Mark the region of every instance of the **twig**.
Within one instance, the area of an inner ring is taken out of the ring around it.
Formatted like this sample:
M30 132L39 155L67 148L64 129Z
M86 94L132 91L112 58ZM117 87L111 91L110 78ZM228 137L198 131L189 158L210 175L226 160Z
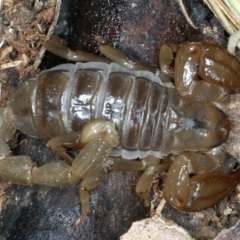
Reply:
M14 61L6 63L0 65L0 70L6 69L19 66L19 65L23 63L23 61L21 60L17 60L15 61Z
M179 5L182 12L187 21L194 29L198 29L198 27L196 27L189 16L183 3L182 0L176 0Z

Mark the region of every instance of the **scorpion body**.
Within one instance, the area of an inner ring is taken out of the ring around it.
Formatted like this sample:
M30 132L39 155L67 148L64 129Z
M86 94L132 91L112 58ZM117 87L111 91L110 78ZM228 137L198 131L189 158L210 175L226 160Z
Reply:
M149 205L150 198L147 190L156 176L168 169L164 190L164 198L176 208L186 211L197 211L208 207L218 202L232 191L240 180L240 169L227 176L217 171L224 155L220 145L227 140L231 124L223 111L229 99L229 88L239 88L240 64L233 56L216 46L206 43L194 43L185 45L179 49L172 45L164 45L160 51L161 71L129 59L117 50L107 45L100 46L100 51L110 59L98 57L69 49L49 40L44 46L49 50L70 60L79 61L90 61L86 63L64 64L42 72L39 76L33 76L20 85L5 108L0 109L0 144L2 159L0 163L0 176L19 184L37 184L45 186L61 186L81 182L79 191L82 208L82 213L75 223L77 226L88 213L90 208L88 191L98 186L109 169L120 171L144 171L136 187L136 191ZM5 142L11 138L14 129L18 129L30 136L43 138L51 150L65 159L67 163L63 162L51 163L37 168L28 156L11 156L10 150ZM173 63L173 52L177 52L175 63ZM77 152L72 156L69 152ZM174 77L175 85L171 82Z
M144 158L150 155L161 158L175 152L194 151L207 151L221 144L227 136L228 130L228 122L224 112L211 104L205 104L183 99L171 83L162 83L159 77L148 71L131 71L114 63L110 64L94 62L87 63L64 64L43 72L38 76L26 80L17 90L9 102L8 115L19 117L10 120L16 128L28 135L46 140L46 141L59 135L74 131L81 131L88 122L94 119L102 119L113 122L119 135L119 145L112 151L111 156L121 156L126 159ZM203 134L208 134L210 139L203 144L201 138ZM25 98L25 102L18 101Z

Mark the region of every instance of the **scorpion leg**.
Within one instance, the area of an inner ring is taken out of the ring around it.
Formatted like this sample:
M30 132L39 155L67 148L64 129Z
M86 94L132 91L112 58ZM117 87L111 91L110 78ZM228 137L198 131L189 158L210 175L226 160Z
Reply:
M160 163L160 159L152 156L147 156L147 157L143 159L140 161L131 161L123 159L113 159L114 163L111 168L116 171L137 171L144 170L143 174L141 176L138 181L135 189L138 196L145 200L145 206L150 206L150 198L148 190L154 180L160 173L165 172L170 166L172 161L168 161L164 163L158 164Z
M80 200L83 206L82 209L82 214L77 220L75 224L78 225L84 217L89 211L89 200L88 191L94 188L100 184L103 178L106 173L106 169L113 163L107 159L113 147L116 147L118 143L118 137L113 123L103 120L97 119L86 124L81 133L79 140L79 146L83 147L82 149L74 159L71 166L62 161L47 164L38 168L31 160L28 156L10 156L0 161L0 176L15 183L20 184L29 185L36 184L44 186L53 186L57 187L72 184L81 180L82 179L80 190L81 195ZM76 146L76 138L79 134L73 134L74 143L67 143L71 138L68 134L65 140L60 138L60 140L72 146ZM9 153L8 148L4 150L6 157ZM62 155L61 150L59 155Z
M173 44L163 44L161 48L159 54L159 59L160 69L162 73L170 77L170 78L174 78L174 70L173 61L175 58L177 51L179 48L177 45Z
M168 174L165 181L164 190L164 196L165 200L175 207L180 210L187 211L198 211L209 207L215 204L221 200L229 194L236 186L240 181L240 169L236 170L236 171L229 175L225 175L217 172L209 172L215 169L216 164L209 164L206 166L197 166L203 163L200 160L203 160L205 157L205 162L213 160L208 155L203 153L187 153L178 156L169 169ZM194 158L199 159L199 161L195 161ZM190 174L196 174L191 177ZM199 155L199 156L192 157L194 155Z
M0 132L0 138L4 139L6 142L12 139L15 129L10 123L11 121L8 119L10 118L9 115L8 108L2 107L0 109L0 127L1 125Z
M89 200L89 196L88 192L99 185L102 181L107 172L106 169L114 163L108 159L113 147L116 147L118 144L118 137L113 123L102 120L97 119L87 124L83 129L80 141L81 141L81 145L86 145L80 152L74 160L72 164L72 174L76 176L80 176L82 180L79 191L80 195L80 200L82 208L82 213L75 223L75 226L79 225L83 219L89 212L90 207Z
M0 138L0 162L2 158L3 159L12 155L11 151L8 145L4 139Z
M51 40L48 40L44 42L43 45L46 49L56 55L68 60L76 62L86 62L93 61L100 62L111 63L111 60L107 59L107 58L95 55L84 51L78 50L73 50L69 48L65 45L63 45L55 41Z
M48 148L53 152L59 156L60 156L65 159L68 163L71 166L74 159L67 151L67 149L71 150L72 151L76 151L84 147L80 145L81 142L79 141L81 134L81 132L71 132L69 133L63 134L53 138L48 141L47 144Z
M80 196L80 200L82 208L80 217L76 219L74 225L78 226L82 221L89 213L90 207L89 198L89 194L88 192L98 186L102 181L104 177L107 173L106 169L114 163L110 160L107 159L113 147L118 144L118 138L112 123L104 121L105 120L96 119L87 124L84 128L82 132L74 132L62 135L52 139L48 142L48 146L57 154L63 157L69 161L72 161L71 156L66 153L66 148L69 148L73 150L77 150L82 149L72 163L72 168L71 172L74 176L78 176L82 179L79 190Z
M149 66L140 62L129 58L124 54L117 49L107 44L101 44L99 48L100 52L105 56L121 66L130 70L142 70L149 71L155 74L158 73L158 69L154 67Z
M103 164L99 164L97 165L95 170L85 177L81 182L80 186L79 191L81 206L81 214L76 220L74 224L76 226L78 226L87 215L89 214L90 210L90 202L89 191L97 187L102 181L107 173L106 169L113 163L110 160L109 163Z

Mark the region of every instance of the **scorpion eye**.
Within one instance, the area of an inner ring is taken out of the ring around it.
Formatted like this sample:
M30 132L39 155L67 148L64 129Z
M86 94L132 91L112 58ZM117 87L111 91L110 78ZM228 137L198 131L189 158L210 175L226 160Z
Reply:
M206 127L206 124L202 121L196 118L192 119L191 120L191 128L194 129L200 129Z

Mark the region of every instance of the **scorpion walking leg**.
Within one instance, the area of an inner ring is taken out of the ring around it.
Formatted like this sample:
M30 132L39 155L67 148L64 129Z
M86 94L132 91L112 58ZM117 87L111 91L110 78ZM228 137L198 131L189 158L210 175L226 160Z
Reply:
M123 159L119 160L113 159L114 163L112 167L113 170L118 171L137 171L144 170L144 171L138 182L136 186L136 191L137 195L145 200L145 206L150 206L150 198L148 190L155 178L161 173L165 171L170 167L171 163L171 161L169 161L165 163L159 164L160 160L161 159L152 156L148 156L140 161L131 161Z
M200 166L202 164L200 160L205 158L205 162L213 160L206 154L200 153L187 153L178 156L171 166L168 172L165 182L164 192L164 196L165 200L175 207L180 210L187 211L198 211L209 207L215 204L221 200L229 194L236 186L240 180L240 169L236 170L236 171L229 175L225 175L217 172L211 172L216 166L216 164L210 164L206 167ZM189 175L194 173L197 174L192 177ZM199 173L192 172L197 170ZM195 162L194 158L197 159Z
M81 206L81 214L76 220L74 224L76 226L78 226L82 221L89 213L90 209L90 202L89 191L95 188L100 184L107 173L106 168L113 162L109 161L109 165L108 163L104 164L98 164L98 165L94 171L85 177L82 181L80 185L79 191Z
M51 40L48 40L44 42L43 45L46 49L56 55L68 60L76 62L87 62L92 61L109 63L112 61L108 59L107 58L95 55L84 51L78 50L73 50L69 48L65 45L63 45L55 41Z
M173 61L175 58L176 53L179 47L177 45L173 44L163 44L161 48L159 54L159 59L160 69L162 73L170 77L170 78L174 78L174 70Z
M79 144L81 143L80 140L81 132L72 132L64 134L63 134L53 138L48 141L47 144L48 147L51 151L65 159L68 163L71 166L74 159L67 151L67 149L72 150L70 151L75 151L80 149L84 147Z
M107 172L106 168L113 164L111 160L109 161L108 157L112 150L112 148L117 146L118 142L118 137L113 123L102 120L94 120L86 125L82 132L81 140L81 144L87 144L80 152L74 160L72 164L72 174L75 176L80 176L81 179L83 179L80 186L80 198L82 209L82 213L78 219L76 220L75 225L79 225L84 217L89 213L90 204L89 203L89 196L88 192L99 185Z
M99 185L106 173L106 168L113 163L108 161L108 157L113 147L117 146L118 142L118 137L113 123L103 120L93 120L84 127L81 134L79 146L83 146L83 148L72 162L72 166L70 166L63 161L47 164L37 168L28 156L10 156L0 161L0 175L4 178L9 180L15 183L29 185L36 184L46 186L62 186L72 184L83 179L80 189L82 208L82 215L77 220L75 224L78 225L86 214L89 212L89 202L88 191ZM71 146L75 146L76 142L76 135L74 132L72 139L75 139ZM66 143L71 137L68 135L64 135L68 137L64 142ZM65 139L60 138L60 142ZM6 150L6 155L8 155L8 151ZM71 143L66 144L70 145Z
M135 60L133 60L129 58L121 52L118 50L109 45L105 44L101 44L99 48L100 52L105 56L121 66L130 70L144 70L149 71L155 74L156 73L158 72L158 69L147 65Z

